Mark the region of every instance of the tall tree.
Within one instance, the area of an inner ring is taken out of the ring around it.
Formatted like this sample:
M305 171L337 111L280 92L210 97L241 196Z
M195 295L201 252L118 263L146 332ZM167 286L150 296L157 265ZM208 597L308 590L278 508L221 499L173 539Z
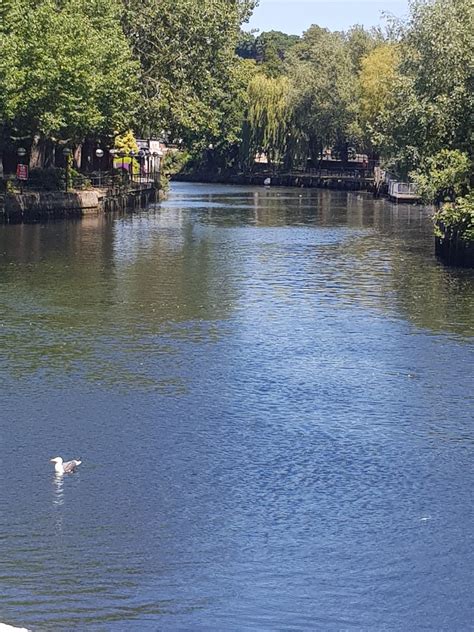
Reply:
M114 0L64 0L58 4L55 0L10 0L3 27L4 31L0 41L0 70L2 82L2 107L4 119L13 131L20 135L28 135L39 143L41 139L77 143L89 134L113 134L129 125L136 106L138 65L131 60L129 47L121 28L119 17L120 5Z
M337 144L343 149L343 154L347 154L347 148L353 132L352 127L355 120L355 104L356 88L350 58L342 36L313 25L304 35L300 43L294 46L289 55L288 71L292 86L293 125L302 141L306 142L310 156L314 163L325 147L331 147Z
M263 70L267 76L276 77L285 73L285 66L284 62L288 55L288 52L300 41L300 37L296 35L288 35L279 31L269 31L261 34L256 38L255 45L255 50L257 62L261 65Z
M359 87L358 118L362 131L366 146L374 149L378 152L384 147L384 122L389 114L395 97L395 91L398 84L398 68L400 56L399 47L395 44L385 43L374 48L362 59L359 77Z
M474 13L471 0L412 0L411 5L411 14L408 22L400 27L400 75L394 92L395 98L385 124L386 153L394 156L400 169L406 173L412 168L418 166L425 157L437 154L442 148L464 151L472 156L474 143L473 122L474 118Z
M346 32L343 35L353 68L356 73L361 71L362 64L362 60L377 46L383 43L384 37L380 29L376 28L368 30L360 25L355 25Z
M203 146L220 134L220 130L224 128L228 108L226 104L235 92L235 66L237 62L235 51L242 21L247 20L255 3L250 0L147 0L123 0L125 9L123 24L134 54L141 64L141 75L143 102L138 123L143 133L158 133L162 130L168 131L172 139L182 139L189 145L199 143Z
M286 150L289 116L289 93L290 87L289 80L285 77L272 78L258 73L249 84L249 111L248 116L251 132L251 142L250 146L252 153L261 152L266 154L270 163L280 160L283 156Z

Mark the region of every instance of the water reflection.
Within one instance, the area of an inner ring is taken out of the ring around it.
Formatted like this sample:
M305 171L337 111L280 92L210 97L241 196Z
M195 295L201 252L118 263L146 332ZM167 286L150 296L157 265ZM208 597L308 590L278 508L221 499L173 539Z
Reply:
M0 584L4 617L39 630L141 630L269 631L408 630L467 629L472 621L471 577L474 564L468 512L474 483L472 464L473 272L443 269L434 258L429 214L420 208L396 207L363 195L332 192L179 185L165 204L140 214L41 225L0 227L1 401L3 416L0 449L2 566ZM77 476L52 478L42 456L67 444L97 466Z
M56 535L62 535L64 518L63 506L65 501L64 484L64 477L60 475L55 474L52 480L53 493L52 502L54 514L54 531Z
M53 480L53 505L58 506L62 506L64 503L64 476L55 473Z

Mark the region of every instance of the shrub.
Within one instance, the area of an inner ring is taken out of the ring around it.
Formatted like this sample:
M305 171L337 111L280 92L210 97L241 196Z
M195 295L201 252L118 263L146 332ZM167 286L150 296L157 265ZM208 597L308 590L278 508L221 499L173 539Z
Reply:
M467 192L469 188L469 181L472 165L468 155L458 150L443 149L433 156L426 158L418 169L409 175L417 185L418 191L426 203L434 203L438 206L448 200L452 202L458 197Z
M457 237L467 242L474 242L474 191L470 191L470 193L464 197L458 198L456 202L444 204L442 208L434 214L435 232L436 236L442 239Z
M29 171L29 185L31 188L49 191L62 190L65 186L65 169L50 168L44 169L36 168Z
M185 151L173 150L168 150L165 154L162 159L161 166L161 172L168 177L180 172L183 170L190 158L189 154Z
M90 179L79 172L76 169L70 168L69 174L70 176L70 180L69 185L74 189L84 190L92 188L92 184Z

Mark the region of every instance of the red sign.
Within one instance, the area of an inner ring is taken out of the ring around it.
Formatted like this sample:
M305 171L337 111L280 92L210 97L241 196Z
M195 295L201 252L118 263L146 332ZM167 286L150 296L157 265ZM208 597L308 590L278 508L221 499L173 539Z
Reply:
M18 180L28 180L28 165L19 164L18 163L17 168L16 176Z

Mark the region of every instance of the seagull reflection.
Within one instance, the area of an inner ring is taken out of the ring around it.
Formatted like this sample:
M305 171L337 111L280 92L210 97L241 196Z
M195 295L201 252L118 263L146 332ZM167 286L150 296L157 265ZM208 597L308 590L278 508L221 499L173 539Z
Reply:
M62 534L63 530L63 512L62 507L64 504L65 499L64 494L64 479L62 475L58 475L56 474L52 480L53 488L53 511L55 511L55 533L58 535Z
M53 498L53 505L60 506L64 504L64 480L63 476L59 475L55 475L53 481L53 489L54 493Z

